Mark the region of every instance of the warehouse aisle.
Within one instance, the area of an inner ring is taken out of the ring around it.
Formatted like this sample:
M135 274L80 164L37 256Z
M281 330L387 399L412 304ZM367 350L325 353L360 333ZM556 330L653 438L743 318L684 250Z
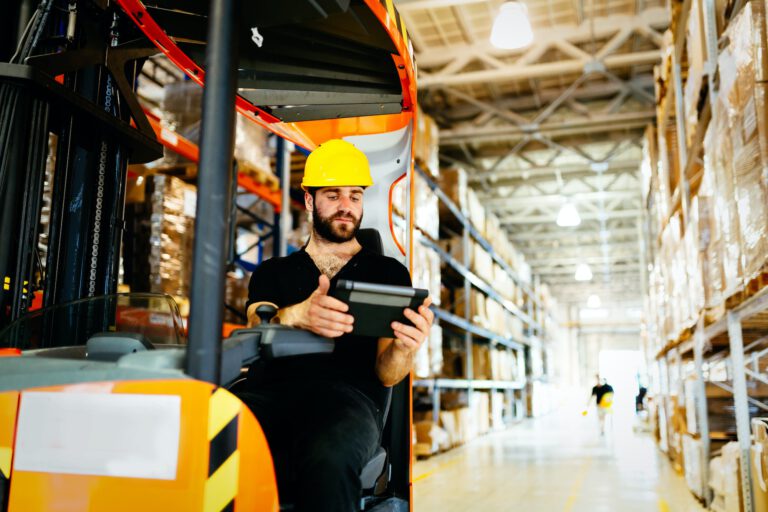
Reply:
M577 410L569 410L534 420L527 420L509 430L480 438L470 444L425 461L418 461L414 468L414 505L418 512L516 511L535 512L700 512L704 511L688 491L683 477L675 473L665 456L659 452L650 434L633 433L631 412L615 417L611 434L601 439L593 413L584 419Z

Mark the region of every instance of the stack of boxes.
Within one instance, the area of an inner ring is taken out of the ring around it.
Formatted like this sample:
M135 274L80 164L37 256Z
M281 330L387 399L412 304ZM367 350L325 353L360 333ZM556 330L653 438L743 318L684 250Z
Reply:
M130 202L126 205L126 230L124 250L124 280L132 291L162 293L183 299L188 297L191 278L192 256L196 199L196 188L175 177L160 175L149 175L136 177L131 184Z
M182 314L186 316L191 273L196 193L194 182L197 175L196 164L186 160L166 147L164 158L142 166L133 166L129 171L128 189L126 193L126 231L123 252L124 264L123 281L133 291L145 291L171 294L182 307ZM199 142L200 130L202 88L191 81L168 84L164 89L161 118L165 137L171 141L176 133L194 143ZM237 115L234 155L240 172L247 174L261 182L277 183L270 167L270 150L267 143L268 132L242 115ZM247 295L248 273L238 270L227 274L225 297L227 305L238 311L243 311ZM244 324L243 317L226 310L225 321ZM180 176L191 182L186 182L172 174Z
M651 194L656 228L661 232L661 247L650 278L649 331L655 334L659 350L668 342L675 342L703 311L708 323L721 317L727 307L732 307L756 292L764 285L768 266L768 108L766 93L768 74L764 3L750 0L731 21L724 33L725 46L719 54L718 62L720 81L716 103L711 106L712 117L708 127L700 124L698 118L706 89L702 85L706 48L701 38L702 2L695 0L689 21L687 44L689 60L686 105L687 135L705 127L702 178L692 182L692 193L688 218L682 218L679 211L670 217L671 199L678 181L676 137L660 133L655 141L648 132L644 149L643 175L644 183L652 183ZM667 124L669 130L675 130L672 119Z
M440 306L442 291L441 261L439 255L432 249L421 243L422 237L436 242L440 235L439 198L430 188L426 180L418 173L414 173L414 224L416 228L414 232L413 257L413 283L415 287L428 289L434 305ZM417 164L428 174L436 176L439 169L438 154L438 131L434 120L419 110L417 118L417 131L414 143ZM433 325L428 339L417 353L414 363L414 372L417 378L426 378L436 376L441 372L443 364L443 343L442 328L438 325ZM403 218L407 210L404 180L395 187L393 194L393 210Z

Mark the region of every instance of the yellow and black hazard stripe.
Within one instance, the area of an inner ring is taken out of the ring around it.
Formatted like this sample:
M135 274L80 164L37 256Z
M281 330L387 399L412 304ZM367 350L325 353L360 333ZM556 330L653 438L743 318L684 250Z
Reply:
M404 45L408 50L410 60L415 73L415 57L413 47L409 39L406 24L403 16L399 13L394 5L393 0L380 0L381 5L385 8L390 19L394 21L399 32L403 40Z
M0 446L0 511L4 511L7 510L10 487L11 461L12 461L12 448Z
M205 485L203 512L233 512L235 507L235 500L238 492L240 457L237 444L239 416L241 404L237 398L222 388L217 388L210 397L208 420L209 461L208 478Z

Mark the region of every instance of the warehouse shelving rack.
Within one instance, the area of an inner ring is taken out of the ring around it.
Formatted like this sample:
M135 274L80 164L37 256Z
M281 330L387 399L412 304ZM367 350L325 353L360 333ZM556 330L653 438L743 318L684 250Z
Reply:
M263 247L266 240L273 237L273 256L285 256L288 250L285 234L289 231L291 221L289 187L282 184L290 184L290 156L293 145L276 135L276 167L281 185L276 191L267 184L256 181L253 176L235 169L237 178L233 182L235 197L249 196L257 201L262 201L272 206L274 210L274 219L263 219L251 210L240 205L234 199L231 206L237 210L232 212L233 217L239 212L261 227L261 233L257 244L260 248L259 254L263 254ZM178 133L163 127L160 118L145 108L147 118L161 145L193 163L198 164L200 154L198 145ZM240 265L245 271L252 272L253 268L241 260L242 255L254 247L249 247L237 254L235 222L232 222L229 262ZM244 324L246 319L243 312L229 304L225 304L226 308L241 318Z
M656 355L657 387L662 401L667 401L675 384L679 389L685 377L695 376L694 396L696 421L701 442L701 479L704 503L709 507L714 507L712 490L709 485L710 473L711 440L723 440L723 435L710 431L706 390L707 383L716 385L733 396L740 458L750 464L740 464L741 493L745 512L754 512L754 480L751 473L751 430L749 409L750 405L768 414L768 406L748 396L747 379L768 385L768 378L758 370L757 360L768 354L768 292L763 291L730 309L708 326L704 312L700 312L681 338L668 344ZM704 27L704 40L707 59L704 64L702 90L707 89L699 108L697 131L690 144L687 144L681 63L683 58L687 26L694 0L684 0L676 24L671 55L671 86L667 88L658 115L658 127L660 134L671 121L675 123L679 151L677 162L680 174L677 186L666 199L670 206L658 236L676 212L681 211L684 226L688 222L690 205L702 175L693 171L702 159L704 136L711 121L718 94L718 35L714 0L703 0L701 4ZM731 386L708 378L712 367L727 364ZM748 0L735 0L729 7L724 28L741 10ZM653 176L647 195L647 210L652 208L654 179L669 180L669 176L658 173ZM658 246L650 235L645 247L650 251Z
M463 280L464 301L465 305L463 318L438 307L433 307L436 318L442 323L450 325L464 331L465 367L465 378L459 379L439 378L414 380L414 386L425 389L432 394L433 420L437 422L440 409L440 391L460 389L468 391L470 402L473 391L480 390L501 391L505 393L507 406L506 416L516 422L524 417L527 399L526 352L532 348L530 338L536 336L541 338L545 336L544 326L534 318L541 318L545 308L529 284L523 281L519 276L493 248L486 238L480 233L467 216L445 193L433 179L417 164L414 169L461 224L464 261L459 262L428 237L417 237L420 243L437 253L440 259L451 267ZM521 320L525 326L525 336L521 339L504 337L474 324L471 318L470 293L472 286L481 291L489 298L497 302L511 315ZM472 348L476 337L485 340L495 347L514 353L519 377L517 381L475 380L473 373ZM470 270L470 243L474 239L492 258L495 263L502 267L524 293L525 303L524 309L503 297L486 281Z
M692 184L697 178L692 176L694 167L701 157L704 137L708 125L711 119L711 110L717 96L715 76L717 72L718 41L715 11L715 0L703 0L706 50L708 59L705 66L707 94L699 116L699 121L695 137L690 146L687 143L683 94L683 85L681 65L689 16L693 5L693 0L684 0L682 6L674 35L675 44L671 53L672 88L667 88L658 117L659 132L663 132L670 121L671 106L674 102L674 116L678 147L678 165L680 172L678 184L668 199L670 206L663 228L679 208L683 211L683 218L687 220L691 198ZM732 12L737 14L745 0L735 0ZM669 181L669 176L665 175L660 178ZM649 204L652 195L648 194Z
M696 421L702 444L701 476L705 503L711 506L712 494L709 485L709 476L710 443L712 439L708 417L706 383L714 384L733 395L737 435L741 460L750 461L751 432L749 408L750 404L768 414L768 406L750 397L748 392L747 378L768 385L768 377L759 371L756 361L768 354L768 289L747 300L710 325L705 326L703 314L698 320L692 338L658 357L660 364L664 365L668 382L675 380L681 381L684 376L683 361L693 359L693 372L696 378L695 398L696 408ZM744 512L754 512L754 482L750 464L740 464ZM710 365L725 361L730 363L731 386L707 379Z

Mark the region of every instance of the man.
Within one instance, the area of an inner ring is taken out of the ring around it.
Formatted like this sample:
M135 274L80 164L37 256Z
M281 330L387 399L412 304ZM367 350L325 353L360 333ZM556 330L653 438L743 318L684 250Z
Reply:
M596 375L597 384L592 389L590 397L587 404L587 408L594 396L597 409L601 435L605 435L605 427L607 416L611 409L613 402L614 389L608 384L606 379L601 379L600 375Z
M358 509L361 495L360 471L379 446L388 389L410 374L414 355L427 337L433 318L428 297L416 312L406 308L403 315L414 324L392 323L392 337L378 339L350 334L356 319L349 315L347 304L327 295L338 279L407 286L412 285L407 269L395 259L376 254L361 247L356 238L363 215L364 189L373 184L367 157L350 143L340 140L330 140L317 148L307 159L302 187L305 191L305 206L312 216L312 234L305 248L287 257L267 260L256 269L249 284L248 318L250 324L259 323L254 311L259 304L269 302L278 306L277 320L282 324L308 330L337 341L331 356L310 356L273 361L261 367L251 368L252 390L239 396L253 411L263 428L273 454L281 497L292 487L296 511L354 511Z

